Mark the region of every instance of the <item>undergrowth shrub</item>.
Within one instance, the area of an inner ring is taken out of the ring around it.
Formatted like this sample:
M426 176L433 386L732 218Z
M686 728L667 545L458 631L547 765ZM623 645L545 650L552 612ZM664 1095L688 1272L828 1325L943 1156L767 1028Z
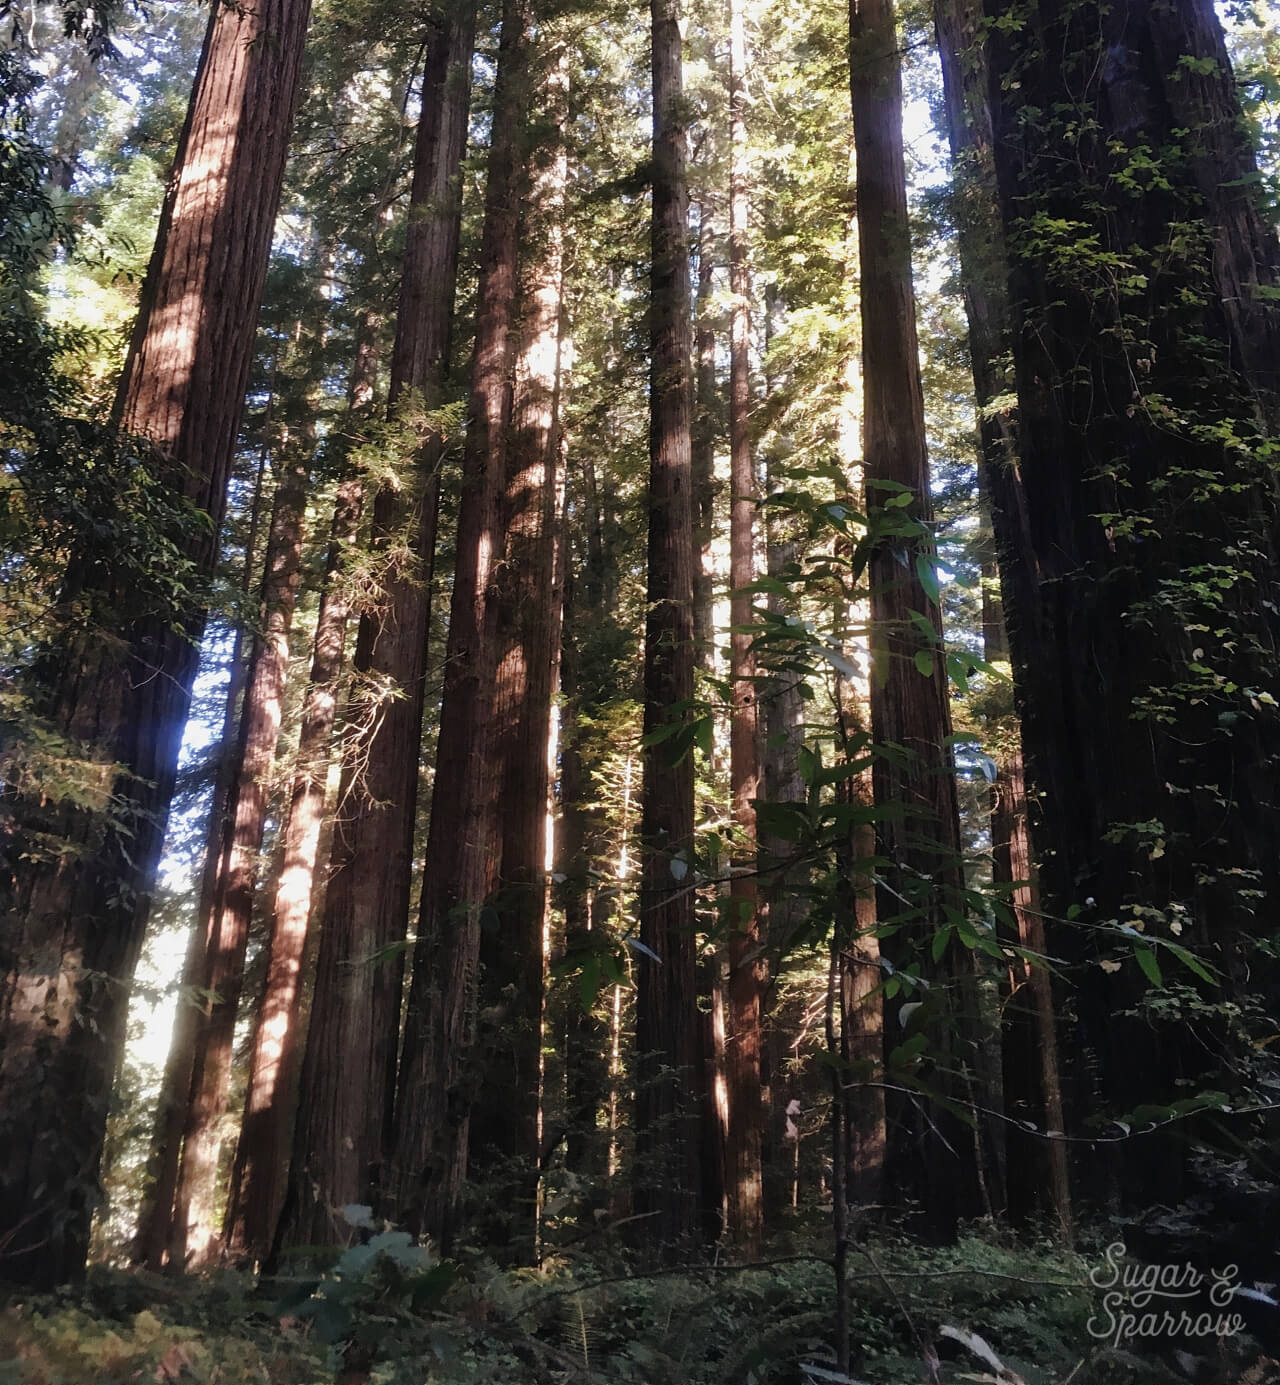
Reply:
M228 1271L188 1281L97 1269L81 1293L12 1300L0 1313L0 1385L123 1385L127 1382L184 1382L188 1385L478 1385L561 1385L828 1385L843 1379L835 1369L831 1268L820 1254L790 1254L749 1267L709 1263L651 1275L631 1271L621 1253L563 1256L536 1270L501 1270L482 1256L446 1265L399 1233L386 1231L352 1247L324 1273L267 1283ZM1141 1385L1149 1380L1268 1384L1280 1377L1248 1340L1205 1344L1203 1356L1179 1358L1170 1343L1119 1351L1095 1340L1087 1327L1099 1304L1088 1273L1097 1260L1067 1253L1051 1245L998 1243L976 1233L947 1248L924 1247L902 1240L859 1244L850 1255L851 1380L869 1385L994 1381L1008 1385ZM974 1338L998 1358L1003 1374L975 1353Z

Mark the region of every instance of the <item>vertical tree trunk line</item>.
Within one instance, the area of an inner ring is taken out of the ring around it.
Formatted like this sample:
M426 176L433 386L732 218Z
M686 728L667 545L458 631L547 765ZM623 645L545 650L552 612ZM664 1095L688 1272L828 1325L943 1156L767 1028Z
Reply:
M729 417L731 494L730 506L731 666L730 778L733 821L738 835L731 882L728 957L726 1068L729 1114L725 1154L729 1234L745 1255L757 1254L763 1233L763 1177L761 1163L761 1024L763 967L757 881L759 858L755 805L761 786L758 686L751 633L753 597L745 589L756 579L755 528L756 488L751 436L750 327L751 310L749 170L747 165L746 94L747 48L742 0L731 0L729 93L730 159L729 233L731 316Z
M647 598L644 663L644 733L653 738L692 698L695 654L693 619L694 569L691 444L691 310L688 268L688 207L679 0L651 0L653 131L652 274L650 296L650 466ZM694 893L693 886L694 777L691 751L674 763L671 741L649 741L644 750L641 843L640 939L648 952L637 959L635 1207L641 1238L658 1255L673 1257L697 1226L698 1179L696 1097L700 1083L697 1069Z
M232 1169L224 1231L227 1250L236 1258L263 1259L269 1252L281 1208L293 1120L293 1089L302 1055L302 975L320 855L321 831L351 599L342 570L344 556L356 541L363 498L362 478L348 475L339 482L335 498L308 687L304 699L294 775L284 827L282 861L270 916L266 978L254 1022L246 1100ZM351 410L366 410L372 401L376 371L376 316L369 312L360 321L347 401Z
M115 783L125 827L105 826L84 812L61 811L52 830L77 850L59 858L9 863L10 913L5 922L1 974L0 1129L0 1262L4 1273L44 1287L75 1277L83 1269L111 1087L123 1045L127 994L138 960L170 803L204 618L197 602L182 609L147 612L126 624L122 640L67 649L54 673L52 712L62 730L126 772ZM115 418L124 433L145 438L163 460L173 492L210 516L208 529L188 535L187 555L199 572L213 569L298 84L309 6L306 0L266 0L251 10L213 10L116 401ZM48 815L37 805L14 804L11 819L20 832Z
M956 186L958 236L979 427L979 487L983 506L1000 509L1002 527L1026 528L1020 465L1009 420L988 407L1009 381L1000 380L996 362L1009 346L1008 263L1003 233L999 223L986 57L979 44L981 5L977 0L936 0L935 13L950 148ZM1032 882L1035 870L1020 746L998 757L992 820L993 857L996 882L1024 881L1011 900L1022 945L1042 956L1047 955L1044 931ZM1045 1129L1066 1130L1058 1068L1054 1004L1048 970L1033 963L1020 969L1034 1009L1034 1044ZM1025 1158L1009 1159L1009 1198L1026 1206L1031 1188L1015 1173L1020 1164L1038 1165L1042 1156L1047 1160L1051 1201L1061 1233L1070 1240L1072 1216L1065 1144L1055 1140ZM989 585L995 573L984 573L984 656L989 664L1009 661L1002 602L992 602ZM1031 1036L1025 1027L1009 1040L1020 1048ZM1012 1055L1021 1072L1027 1065L1021 1055ZM1033 1177L1036 1195L1043 1185Z
M546 830L553 679L559 656L563 571L556 559L560 548L561 343L564 296L565 201L569 169L564 134L568 100L567 54L559 53L534 100L551 126L544 146L533 151L531 183L525 198L519 323L515 333L513 399L504 496L505 557L496 582L495 756L501 764L497 928L481 932L479 956L482 976L479 1004L483 1020L477 1037L480 1076L470 1135L471 1166L478 1179L497 1172L506 1160L508 1179L488 1195L504 1203L501 1215L523 1260L531 1259L540 1151L539 1129L546 902Z
M409 561L386 575L383 610L362 613L353 661L361 687L353 700L359 743L343 764L312 1011L325 1019L308 1027L289 1184L276 1243L326 1244L339 1235L335 1210L348 1203L377 1203L383 1196L403 980L403 940L407 932L429 612L438 501L438 468L445 441L428 415L412 470L411 494L383 487L372 503L374 541L401 543ZM460 170L467 137L476 8L467 1L431 18L391 372L390 409L409 387L420 392L428 411L443 403L456 281L462 198Z
M1098 1108L1084 1077L1096 1077L1103 1104L1117 1117L1201 1079L1206 1052L1181 1029L1135 1018L1145 986L1129 946L1116 952L1114 928L1134 910L1154 911L1230 970L1249 954L1257 921L1229 882L1234 872L1254 872L1257 889L1276 890L1280 840L1271 769L1280 753L1280 722L1232 698L1272 674L1280 630L1272 605L1255 599L1275 578L1275 475L1262 461L1278 426L1276 238L1255 197L1257 175L1218 19L1208 0L1035 9L1036 37L1005 31L1006 5L984 4L994 165L1005 241L1022 467L1019 510L992 500L1029 785L1035 794L1037 835L1054 847L1038 863L1052 953L1073 968L1070 1050L1090 1055L1063 1085L1069 1119ZM1080 1194L1138 1203L1183 1200L1186 1159L1171 1141L1142 1154L1127 1147L1076 1162ZM1029 222L1060 217L1096 245L1123 248L1127 271L1142 284L1143 301L1067 271L1054 252L1020 234ZM1055 164L1063 133L1056 116L1041 126L1025 118L1030 99L1043 112L1076 101L1084 136L1069 164ZM1199 590L1185 575L1219 544L1233 551L1230 593ZM1135 190L1122 173L1146 149L1158 151L1159 174ZM1223 446L1223 434L1250 438L1246 446ZM1233 786L1216 800L1206 785Z
M880 892L880 921L903 915L910 921L905 933L927 962L931 938L948 922L943 903L949 893L954 902L962 885L957 797L947 741L951 728L946 677L941 658L941 615L917 572L917 559L933 564L932 544L924 530L912 538L880 539L870 559L873 672L871 714L875 744L901 748L901 759L879 755L873 767L876 803L896 814L879 823L880 851L892 863ZM877 483L904 488L912 499L905 513L925 527L932 517L915 315L903 148L901 66L892 0L850 0L850 53L857 188L864 396L863 437L869 513L874 520L894 515L885 503L895 495ZM932 1234L950 1237L959 1216L978 1212L975 1168L962 1127L936 1104L925 1119L913 1105L899 1114L913 1123L911 1135L900 1126L899 1149L889 1157L903 1177L911 1168ZM962 1041L951 1032L958 1005L945 984L934 984L929 995L930 1036L937 1059L932 1079L945 1099L949 1092L948 1070ZM925 641L911 620L912 611L924 617L935 633ZM917 667L916 655L928 660L928 672Z
M838 845L837 926L842 936L838 950L840 1054L846 1065L841 1107L846 1126L847 1170L845 1180L847 1230L852 1237L883 1202L886 1179L887 1105L883 1086L886 1048L876 876L869 863L877 855L877 832L873 821L853 821ZM871 635L871 601L865 595L846 603L842 593L837 641L856 650L854 676L836 680L836 719L841 757L847 765L866 757L872 698ZM866 512L868 504L862 453L863 397L856 356L852 351L844 367L837 441L843 474L848 480L856 509ZM873 767L842 780L835 788L838 802L866 810L876 803ZM857 219L852 217L846 242L846 280L852 288L858 279ZM851 546L839 539L838 550L848 552Z
M695 534L694 615L698 663L704 670L711 671L715 658L715 634L713 626L712 559L711 549L715 530L715 497L714 456L718 429L719 403L716 373L716 331L712 317L714 282L714 228L705 201L700 208L697 247L697 286L694 313L695 407L691 431L691 467Z
M161 1083L148 1158L149 1181L139 1214L138 1228L131 1254L133 1262L156 1272L164 1267L172 1237L174 1197L178 1181L182 1143L190 1096L192 1066L201 1010L192 993L200 989L206 963L208 938L228 829L228 812L235 771L234 749L247 672L244 654L244 627L238 623L234 634L215 779L211 795L196 912L189 931L174 1022ZM251 591L263 499L263 483L270 447L261 448L250 513L240 585L243 594Z
M493 687L496 674L496 612L491 589L503 549L501 527L511 403L510 375L517 287L519 205L528 87L531 0L504 0L487 181L457 548L426 865L396 1102L392 1185L396 1217L447 1245L457 1230L468 1155L470 1111L475 1092L476 986L482 912L497 878L499 776L493 753Z
M175 1195L170 1264L204 1264L216 1256L218 1235L213 1219L222 1123L229 1094L233 1045L271 778L282 713L282 702L289 661L289 638L301 569L304 517L310 465L310 440L303 438L304 455L284 458L274 500L260 606L260 632L255 636L238 739L236 780L231 796L234 806L208 939L202 987L210 997L194 1044L190 1100L183 1135L183 1153Z

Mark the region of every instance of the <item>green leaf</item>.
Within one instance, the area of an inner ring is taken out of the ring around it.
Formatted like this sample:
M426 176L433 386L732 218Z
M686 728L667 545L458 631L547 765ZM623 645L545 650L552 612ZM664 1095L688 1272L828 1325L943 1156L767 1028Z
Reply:
M1153 950L1148 947L1137 947L1135 951L1135 957L1142 971L1152 985L1159 987L1163 985L1161 971Z
M923 553L916 554L915 565L916 573L922 587L928 597L937 605L940 601L940 585L935 564L930 556Z
M761 593L779 595L790 595L791 588L789 584L774 576L762 576L738 590L745 594Z
M914 662L917 669L924 677L932 676L934 669L934 656L930 651L922 650L917 650L914 656Z
M1219 981L1214 977L1204 964L1182 945L1164 940L1163 944L1179 961L1201 979L1216 987L1220 985Z
M937 631L932 621L924 614L912 608L908 613L909 618L914 626L921 634L926 642L932 644L937 642Z

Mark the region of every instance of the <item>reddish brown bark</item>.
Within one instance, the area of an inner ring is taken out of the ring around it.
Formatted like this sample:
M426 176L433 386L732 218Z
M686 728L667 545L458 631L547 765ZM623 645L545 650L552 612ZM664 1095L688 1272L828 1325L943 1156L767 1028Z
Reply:
M259 1260L268 1253L282 1203L292 1119L291 1093L301 1055L300 1014L302 972L317 869L338 692L351 599L339 575L343 554L356 540L362 497L361 481L351 478L340 483L335 501L325 579L315 631L310 679L304 705L282 857L271 916L266 981L255 1018L246 1103L232 1172L224 1235L230 1253Z
M870 719L876 744L891 747L874 765L875 800L891 814L879 823L880 851L890 862L880 894L880 921L898 917L927 965L932 938L948 921L945 905L955 908L962 883L957 796L947 739L951 730L947 681L941 657L941 612L920 581L916 559L933 564L932 542L923 527L917 534L880 539L870 559L873 670ZM932 517L915 315L902 134L901 63L892 0L850 0L852 94L857 182L864 404L863 433L868 512L874 522L894 515L886 503L894 494L876 486L880 482L903 488L912 498L906 513L925 527ZM932 1232L945 1236L953 1232L958 1216L978 1211L975 1170L963 1129L937 1105L924 1121L914 1105L900 1114L915 1123L895 1161L916 1185ZM954 1013L940 986L932 987L930 1037L937 1060L931 1081L945 1097L955 1048ZM911 615L920 614L934 631L923 638ZM916 655L929 662L927 673L917 668Z
M544 146L532 152L533 175L524 205L520 316L514 347L514 389L504 497L505 557L497 579L494 753L501 766L497 927L481 932L480 1047L480 1085L470 1125L471 1162L477 1177L490 1177L489 1201L502 1203L500 1215L488 1219L492 1234L509 1238L517 1256L532 1259L538 1165L546 897L546 843L553 674L558 657L562 591L558 568L560 437L559 415L565 197L569 160L563 137L568 91L564 56L549 72L539 99L552 128Z
M448 1244L457 1226L468 1155L470 1110L475 1088L476 985L482 911L491 896L497 874L499 777L493 730L493 692L497 666L496 613L492 589L503 545L502 526L517 278L520 167L528 98L527 69L531 8L529 0L508 0L504 3L485 205L467 433L439 739L418 936L404 1035L395 1118L391 1189L397 1219Z
M691 433L691 458L695 536L694 613L698 663L710 673L715 656L713 618L711 549L715 527L715 500L714 455L719 424L720 408L716 369L716 333L711 314L714 283L713 228L705 202L700 209L697 249L698 274L694 316L695 389L696 405Z
M987 63L978 39L982 16L979 0L938 0L935 10L951 156L955 172L956 217L980 437L979 485L984 511L998 505L1006 524L1024 525L1025 508L1016 443L1008 416L987 406L1012 383L1001 376L997 363L1008 349L1007 253L998 215ZM1046 967L1020 964L1013 969L1026 994L1005 1007L1005 1097L1007 1113L1057 1131L1064 1129L1051 985ZM1018 941L1044 955L1044 936L1033 882L1034 866L1020 745L1015 744L997 755L991 824L994 881L1004 884L1020 881L1010 900L1018 921ZM1011 1212L1024 1215L1042 1203L1046 1182L1062 1234L1070 1236L1071 1210L1065 1145L1060 1142L1030 1144L1013 1125L1008 1130L1007 1188ZM984 568L983 607L984 651L988 663L1008 661L1003 606L995 591L994 550Z
M236 727L248 669L243 651L244 627L238 624L234 637L215 780L211 797L200 885L194 921L190 928L173 1028L160 1090L148 1164L151 1180L140 1212L133 1252L134 1261L158 1272L165 1263L172 1234L173 1207L190 1096L192 1064L202 1006L192 995L201 986L206 964L208 936L229 827L228 813L236 765ZM241 589L247 593L252 584L263 495L263 481L269 448L261 449L245 547Z
M198 1026L193 1054L191 1089L175 1203L169 1263L205 1265L219 1250L214 1214L222 1119L227 1108L234 1038L262 842L289 659L289 638L301 568L304 517L310 457L287 460L277 487L270 527L260 609L261 631L254 639L239 734L233 816L208 935L202 987L210 999Z
M67 809L52 824L39 805L14 804L10 824L20 832L36 823L67 843L68 852L8 862L9 890L0 959L0 1112L0 1273L35 1284L51 1285L81 1272L111 1089L123 1042L126 997L141 945L195 669L202 615L187 608L147 612L117 632L121 638L70 648L52 674L54 722L126 772L117 780L125 830L102 824L98 816ZM124 431L147 438L168 464L173 489L212 519L208 528L190 534L188 556L206 571L215 558L297 87L309 6L306 0L266 0L249 9L218 6L213 11L118 397L116 416Z
M695 653L693 619L694 550L691 488L691 338L685 124L678 0L651 0L653 121L652 272L650 302L650 466L647 597L644 672L644 732L649 738L679 717L692 696ZM639 1233L654 1253L670 1258L697 1229L698 1179L696 1094L698 1090L693 866L694 780L692 753L674 756L670 739L645 746L641 831L640 939L646 951L637 958L635 1208Z
M1052 952L1073 969L1068 1112L1077 1122L1103 1105L1120 1118L1139 1104L1168 1100L1234 1065L1187 1029L1138 1012L1145 983L1132 959L1111 974L1101 967L1131 911L1216 954L1225 975L1272 966L1250 948L1258 923L1253 896L1234 887L1245 876L1265 895L1280 885L1280 820L1273 791L1280 727L1274 708L1259 713L1243 691L1273 679L1280 624L1266 591L1275 585L1277 504L1270 454L1280 418L1280 337L1274 228L1256 196L1258 176L1215 7L1206 0L1032 7L1026 32L993 0L984 5L995 166L1008 253L1010 324L1022 465L1020 514L992 500L1027 766L1044 850L1038 863ZM1183 1201L1190 1139L1156 1139L1079 1157L1076 1172L1089 1196L1117 1195L1134 1207ZM1021 232L1031 219L1072 226L1072 242L1120 255L1142 296L1069 270L1054 249ZM1231 551L1231 597L1211 594L1187 577ZM1072 100L1073 158L1061 162L1061 113ZM1154 149L1160 170L1133 187L1126 173Z
M438 492L439 433L430 431L415 462L415 483L407 492L385 487L373 500L373 533L384 551L396 540L402 557L388 562L381 610L361 617L354 662L365 689L354 698L357 742L344 764L326 896L310 1029L303 1063L291 1175L281 1231L293 1243L325 1245L344 1234L337 1208L378 1201L395 1068L419 765L424 675ZM465 2L434 21L426 61L391 383L391 406L408 386L420 390L428 407L439 406L447 363L456 275L461 204L460 167L466 139L475 17L474 7Z
M755 481L750 430L750 323L749 214L745 82L747 51L741 0L731 0L729 102L731 149L730 192L730 285L732 294L729 415L731 491L730 522L731 652L730 778L733 820L738 834L730 892L727 1004L726 1079L729 1110L725 1154L729 1235L745 1255L757 1253L763 1232L763 1177L761 1163L761 993L764 971L759 955L761 936L756 879L758 860L755 801L761 792L756 663L752 647L752 597L745 589L755 580Z

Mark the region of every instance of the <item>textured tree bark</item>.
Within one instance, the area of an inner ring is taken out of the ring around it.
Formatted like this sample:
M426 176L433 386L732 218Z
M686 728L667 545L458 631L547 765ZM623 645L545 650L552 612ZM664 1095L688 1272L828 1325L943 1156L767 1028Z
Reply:
M930 941L949 921L943 905L956 909L962 879L956 790L947 739L951 730L946 677L941 658L941 612L919 578L917 559L932 565L932 543L924 533L879 541L870 559L873 676L870 713L875 744L892 748L873 767L875 801L893 812L878 824L880 853L891 862L880 890L879 919L905 918L904 935L928 965ZM902 134L901 66L892 0L850 0L852 94L857 180L864 402L863 431L868 511L873 519L893 513L885 503L903 492L912 496L905 513L927 526L932 516L915 317ZM965 1129L936 1103L925 1120L915 1105L900 1111L902 1148L890 1159L919 1190L930 1231L945 1238L953 1233L958 1216L978 1212L975 1170ZM954 1032L956 1007L947 1003L942 985L930 988L931 1046L937 1058L931 1080L943 1098L948 1095L947 1071L961 1046ZM932 627L932 637L922 637L912 613ZM881 481L906 489L896 493L877 486Z
M183 1153L175 1195L170 1264L207 1264L220 1250L214 1214L222 1122L228 1101L234 1038L274 758L278 740L289 659L289 638L301 568L310 447L304 442L306 457L285 460L274 499L260 606L261 633L255 637L238 738L232 821L209 930L201 986L210 998L197 1026L192 1063L191 1093L183 1135Z
M382 1194L403 980L403 943L408 921L426 654L442 437L429 426L414 464L413 493L385 487L373 498L372 523L376 543L401 545L402 558L388 564L381 610L361 615L353 663L365 690L356 697L353 716L359 739L343 767L308 1039L303 1061L293 1158L277 1243L328 1244L342 1234L336 1210L348 1203L378 1204ZM474 6L466 2L434 16L427 56L391 375L391 409L407 388L419 391L428 410L442 403L455 290L461 207L460 166L466 143L475 19Z
M271 915L266 979L254 1022L247 1095L231 1177L223 1237L230 1255L260 1261L268 1255L282 1206L294 1112L292 1099L303 1049L301 1022L302 976L318 865L332 740L351 602L340 572L344 555L357 539L363 492L361 479L349 476L338 484L308 687L304 702L279 875ZM347 401L355 409L367 408L372 399L376 364L376 319L370 313L362 323Z
M514 390L504 498L505 558L496 578L495 757L501 765L499 870L495 928L481 931L478 1047L480 1074L470 1133L471 1164L477 1178L489 1180L490 1234L507 1240L510 1257L532 1263L539 1161L540 1079L545 958L543 936L546 913L546 832L553 677L559 653L563 590L558 562L560 470L560 348L564 280L563 263L568 153L563 137L568 97L568 70L563 53L546 77L535 107L551 127L544 146L531 152L532 178L523 207L520 312L514 343Z
M493 587L503 549L502 529L517 285L519 195L528 105L528 49L532 12L530 0L504 0L482 237L469 410L445 676L419 928L405 1025L394 1125L392 1191L395 1219L447 1246L457 1229L468 1156L471 1110L476 1090L476 1008L481 919L497 879L499 773L495 753L493 688L497 672L497 623Z
M691 433L691 459L695 537L694 616L698 664L709 673L713 666L715 654L712 582L712 545L715 529L715 499L714 456L721 412L716 370L716 329L711 317L714 286L714 230L705 203L700 210L697 250L698 275L694 313L695 409Z
M981 0L937 0L935 10L957 210L957 223L979 428L979 487L985 508L999 508L1004 531L1025 533L1025 505L1014 429L1009 415L991 406L1012 384L997 367L1009 347L1008 262L999 209L993 154L987 64L978 37L982 14ZM1065 1131L1058 1063L1054 1001L1047 967L1027 963L1015 969L1031 1000L1029 1017L1020 1001L1006 1009L1006 1018L1024 1015L1027 1020L1005 1036L1005 1091L1013 1115L1021 1094L1036 1105L1043 1129ZM1020 744L998 754L991 830L995 882L1027 882L1016 887L1011 900L1021 945L1042 956L1046 953L1043 923L1034 883L1035 868ZM1070 1240L1072 1217L1066 1146L1060 1141L1030 1145L1012 1125L1006 1136L1014 1156L1007 1160L1010 1211L1024 1216L1041 1203L1046 1180L1060 1233ZM984 654L988 663L1001 664L1010 659L1002 604L991 591L994 572L984 572Z
M181 1160L182 1140L190 1097L192 1063L201 1008L191 996L200 987L205 968L209 932L229 826L228 814L235 771L236 728L247 676L243 626L238 626L234 637L215 780L211 797L199 895L184 960L179 997L159 1096L148 1161L151 1179L140 1214L132 1253L133 1261L157 1272L164 1267L172 1234L174 1198ZM269 448L261 450L245 546L241 588L246 594L252 586L263 495L263 481Z
M6 803L10 842L35 827L66 843L66 849L35 858L11 853L2 871L7 893L0 961L0 1275L43 1287L77 1276L83 1268L111 1086L123 1043L127 993L136 966L160 853L203 618L188 609L144 613L110 642L91 638L65 650L52 675L51 711L61 729L125 771L114 780L125 828L72 809L50 817L38 804ZM192 533L188 554L201 570L213 567L297 89L309 5L306 0L266 0L250 9L214 8L118 395L116 416L123 431L147 439L169 466L173 490L211 518L209 526Z
M799 676L785 673L770 680L763 690L764 748L762 758L763 799L772 803L805 801L807 790L799 771L799 749L803 742L804 704L798 689ZM767 1112L762 1140L766 1224L771 1224L792 1199L788 1164L792 1149L785 1136L785 1100L779 1100L784 1088L785 1039L776 1025L766 1021L762 1061L762 1095ZM761 892L766 910L770 941L782 951L804 921L806 902L798 887L800 872L787 861L794 851L792 843L765 835L760 840L762 865ZM798 543L782 534L775 514L767 518L767 560L769 575L780 576L798 556ZM771 593L768 600L770 610L785 614L785 598Z
M1070 1048L1090 1057L1072 1072L1094 1074L1110 1114L1175 1097L1179 1079L1198 1080L1206 1056L1184 1033L1123 1016L1140 1002L1143 984L1131 957L1114 975L1097 965L1115 950L1115 925L1131 921L1210 950L1225 974L1271 964L1248 950L1258 923L1241 880L1269 895L1279 886L1280 820L1273 795L1280 731L1275 709L1243 692L1273 679L1280 618L1264 592L1275 584L1277 505L1268 449L1277 429L1280 319L1275 303L1277 244L1254 199L1254 169L1218 21L1208 0L1031 8L1019 33L1004 32L1005 4L986 3L994 159L1006 238L1022 476L1020 515L993 504L1029 783L1037 799L1037 836L1054 847L1038 864L1052 952L1076 969ZM1145 1206L1184 1197L1182 1152L1163 1140L1081 1162L1081 1191ZM1062 164L1059 122L1027 122L1025 106L1054 112L1065 99L1080 113L1072 159ZM1077 1081L1065 1095L1073 1120L1098 1109L1094 1094ZM1119 257L1118 280L1101 273L1082 246ZM1069 227L1069 245L1056 242L1053 227ZM1231 576L1214 566L1228 552ZM1159 168L1141 172L1148 151Z
M731 494L730 514L731 658L730 780L733 820L738 834L730 890L730 928L728 954L726 1077L729 1113L725 1150L728 1233L744 1255L757 1254L763 1233L762 1110L761 1097L761 1019L764 967L760 957L761 931L756 879L759 863L755 802L760 795L761 779L756 660L751 646L752 596L745 589L756 579L755 526L756 488L751 440L749 215L745 81L747 52L742 0L731 0L729 98L730 144L730 284L732 296L729 411Z
M653 120L653 201L650 324L650 478L644 686L644 732L649 737L678 717L693 695L694 647L693 610L694 561L691 459L691 338L685 124L678 0L651 0ZM641 831L640 940L648 951L637 959L635 1208L638 1232L651 1252L672 1257L697 1228L698 1179L696 1094L698 1090L693 870L694 782L692 752L675 762L669 739L645 746Z
M597 612L582 611L582 586L566 561L560 684L561 697L560 814L557 830L557 897L564 914L566 954L585 949L593 940L590 935L605 922L597 917L591 879L594 796L581 748L581 713L578 630L587 627ZM565 1149L566 1167L590 1179L602 1181L605 1173L605 1146L598 1133L598 1116L606 1102L608 1087L608 1035L596 1013L570 1001L564 1043L567 1133ZM567 522L563 543L568 544Z
M292 1114L289 1094L301 1054L300 1017L301 979L318 857L332 737L350 599L333 580L344 551L355 542L361 505L361 483L349 479L340 484L335 504L326 569L326 589L321 598L284 840L282 869L277 881L271 917L267 972L262 998L255 1017L246 1103L232 1173L224 1233L225 1248L233 1255L258 1259L267 1255L282 1203Z

